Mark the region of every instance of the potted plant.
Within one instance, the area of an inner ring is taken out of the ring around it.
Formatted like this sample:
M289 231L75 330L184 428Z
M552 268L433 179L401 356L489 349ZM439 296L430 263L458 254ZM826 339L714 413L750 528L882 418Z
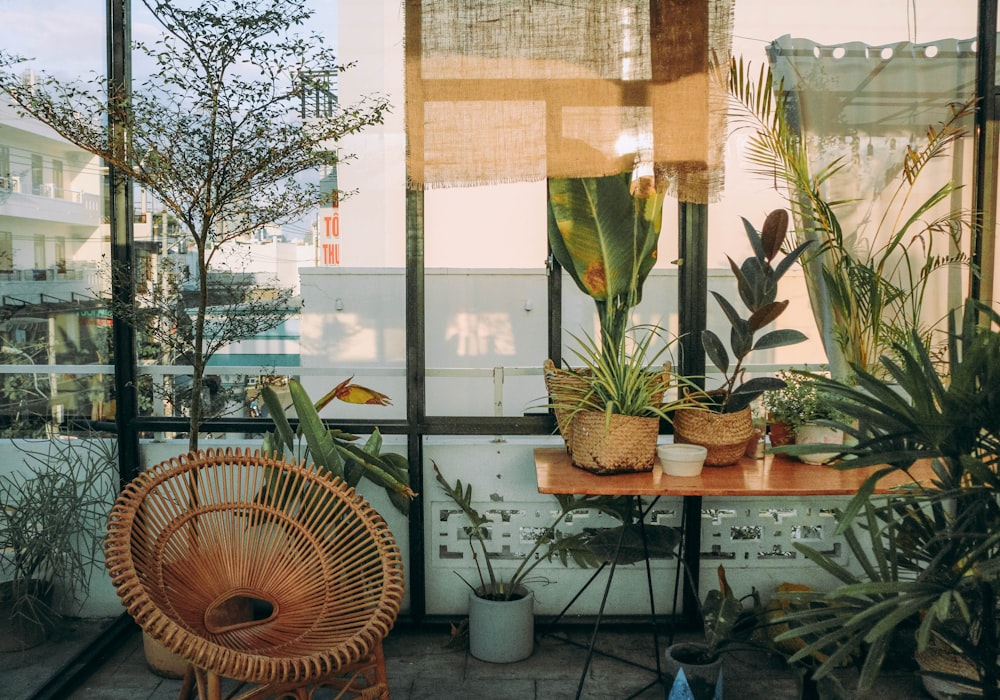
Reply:
M552 256L569 275L581 291L593 299L596 307L600 330L598 351L615 357L624 344L630 309L641 301L644 282L655 264L665 188L651 176L641 176L633 172L601 177L579 178L553 178L548 180L548 240ZM572 422L562 408L564 391L575 392L579 385L580 374L564 370L548 359L544 374L559 428L568 446L572 441Z
M377 427L362 446L357 444L358 436L325 425L318 412L334 400L360 404L389 405L389 397L374 390L352 383L349 377L316 402L312 401L300 383L294 379L288 380L287 386L298 423L293 429L280 398L272 386L268 385L262 389L262 397L275 424L275 432L265 434L263 450L280 458L286 453L293 459L314 463L355 488L363 477L384 488L394 507L404 515L408 515L411 498L416 495L409 487L409 467L405 456L393 453L382 453L382 436Z
M503 663L521 660L532 654L534 642L534 618L532 594L525 584L536 567L544 561L558 560L566 566L571 560L580 566L596 566L600 563L588 544L589 535L585 533L566 535L558 527L568 515L580 508L598 508L621 517L618 509L620 498L556 495L560 510L543 535L537 537L531 549L512 572L506 575L494 568L488 547L490 518L479 513L474 506L471 486L457 478L452 486L443 475L437 465L433 464L436 479L443 492L456 504L468 521L468 543L479 577L477 583L464 580L470 590L469 649L473 655L482 660Z
M93 571L97 566L107 515L117 489L117 453L115 441L96 438L53 438L43 442L45 450L23 447L25 470L0 476L0 573L5 579L0 585L0 651L17 651L43 642L59 617L85 601Z
M776 377L746 378L744 363L750 352L790 345L805 340L805 335L796 329L775 329L756 335L781 315L790 302L777 300L778 282L811 243L802 243L779 259L788 229L788 212L781 209L768 213L760 234L746 218L742 220L753 254L739 265L730 258L730 266L737 281L740 299L748 312L745 318L732 302L716 291L711 291L731 326L729 351L716 333L710 329L702 331L702 344L709 359L723 376L722 385L711 391L698 393L696 397L704 410L681 409L674 416L675 441L705 445L708 449L705 466L723 466L734 464L744 455L747 443L754 431L750 403L766 391L784 387L784 382Z
M813 380L807 375L807 368L801 372L785 371L777 375L786 385L782 388L766 392L762 398L769 419L773 448L789 444L843 444L845 432L834 424L848 420L847 414L835 408ZM823 464L833 457L839 448L832 453L810 453L799 456L802 461L813 464Z
M722 653L727 646L738 644L744 647L751 644L754 631L762 621L764 609L756 589L743 598L737 598L727 579L724 567L720 565L717 570L719 587L708 592L700 605L700 612L704 628L705 637L703 642L678 642L669 646L665 653L665 672L674 678L669 697L685 697L697 700L721 700L723 696ZM685 572L690 579L690 574L685 567Z
M672 362L661 362L662 358L669 350L672 339L664 340L662 330L655 326L643 326L630 329L619 337L614 346L585 335L582 339L574 336L580 346L573 350L582 368L565 370L578 380L566 386L559 403L549 404L560 410L573 425L573 438L569 446L572 463L576 466L597 474L650 471L654 465L660 420L671 420L672 412L683 406L694 406L694 400L685 392L676 390L691 383L671 372ZM665 401L668 391L672 396Z
M854 172L848 155L814 167L797 112L789 102L791 93L775 82L769 68L763 64L755 77L741 59L733 58L728 67L728 88L734 109L730 112L739 128L750 130L746 154L755 174L788 190L784 193L797 223L799 241L815 240L815 248L803 262L807 289L833 377L850 382L852 364L876 373L881 371L880 356L893 353L896 345L909 343L916 328L918 341L929 347L934 333L923 304L938 282L971 264L962 239L975 229L975 216L964 209L954 180L928 186L924 170L967 135L977 100L947 104L947 117L927 128L922 142L915 133L910 147L900 149L896 169L879 178L863 180L875 184L875 192L866 192L855 198L828 199L829 191L843 192ZM884 181L884 193L877 185Z
M818 635L797 654L827 653L830 658L815 671L818 678L830 673L843 656L857 653L863 660L858 686L871 688L897 632L912 624L916 629L918 659L928 652L949 654L973 669L969 676L943 673L940 666L925 672L930 678L972 685L986 699L1000 696L1000 626L997 613L1000 596L996 565L1000 558L1000 483L997 478L1000 459L1000 313L970 299L961 317L954 311L949 318L948 353L941 366L919 340L919 329L912 329L910 342L894 346L892 357L883 356L879 375L855 365L856 386L820 376L813 377L838 408L859 418L857 425L841 425L854 441L841 449L852 458L837 465L843 469L876 467L840 517L839 532L850 535L855 526L867 530L875 557L866 556L862 573L848 572L820 552L796 544L799 549L842 582L835 590L817 595L825 602L788 615L793 621ZM922 460L932 463L934 478L914 483L887 501L873 501L876 482L888 473L905 471ZM794 454L820 450L822 446L796 445L781 449ZM895 382L888 387L880 377L883 372Z

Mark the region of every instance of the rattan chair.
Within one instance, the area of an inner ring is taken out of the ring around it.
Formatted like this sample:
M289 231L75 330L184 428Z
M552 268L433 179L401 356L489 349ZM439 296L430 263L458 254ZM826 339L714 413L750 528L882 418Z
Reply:
M310 698L316 688L335 688L334 697L390 698L381 644L399 613L403 592L401 555L384 519L351 487L310 467L272 460L258 454L229 449L190 453L148 469L123 489L110 515L105 545L107 568L126 609L146 633L189 663L180 697L220 698L222 685L237 698Z

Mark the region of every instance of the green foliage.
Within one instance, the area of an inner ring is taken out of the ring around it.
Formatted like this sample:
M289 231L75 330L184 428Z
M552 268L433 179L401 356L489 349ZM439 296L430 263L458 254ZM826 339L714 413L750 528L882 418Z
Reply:
M601 344L586 333L583 338L572 336L579 346L572 351L582 363L582 367L563 370L578 377L580 381L576 390L568 389L560 403L551 407L568 410L570 416L582 410L643 417L657 417L669 421L671 412L694 403L683 391L679 397L664 399L664 394L691 384L684 378L672 373L673 361L663 361L664 355L668 357L672 338L664 341L662 329L655 326L642 326L631 329L620 337L615 345ZM662 341L662 347L654 347Z
M583 508L597 509L620 518L626 517L622 511L623 499L608 497L555 495L560 507L559 513L547 529L547 533L536 538L532 548L509 577L505 578L494 570L487 544L490 519L477 511L474 506L471 486L457 478L452 486L434 463L435 477L441 489L460 509L468 521L469 547L480 578L478 587L467 581L467 585L479 595L496 600L508 600L528 581L528 577L541 562L556 559L566 567L570 561L581 567L598 566L601 562L589 546L590 534L585 532L567 536L559 530L559 525L574 511Z
M947 379L938 375L939 367L919 340L918 329L911 329L911 343L895 345L893 357L882 356L882 370L896 385L889 388L874 374L855 364L856 386L812 375L839 407L859 419L857 426L842 426L858 442L842 450L853 457L837 466L844 469L877 466L841 515L839 528L863 568L863 576L853 574L813 549L796 546L844 584L815 600L822 605L795 615L799 628L817 636L801 653L827 652L831 656L817 672L826 675L844 655L863 651L862 688L872 685L897 628L918 620L918 647L925 648L933 639L955 649L978 667L984 697L997 697L1000 672L996 613L1000 588L1000 509L997 498L1000 488L1000 314L970 299L960 319L956 311L949 318ZM908 471L920 460L930 463L934 476L929 482L915 483L879 507L872 504L878 480L894 471ZM856 521L867 531L872 557L865 556L854 530ZM812 451L804 446L781 449L789 452Z
M716 291L711 292L731 325L730 342L733 364L726 346L716 333L709 329L702 330L702 344L709 359L724 376L723 385L715 394L714 406L722 413L740 411L766 391L781 388L784 384L776 377L757 377L745 381L744 361L752 351L782 347L803 341L807 336L795 329L775 329L756 337L757 333L780 316L788 305L788 301L777 301L778 282L811 243L804 241L778 261L787 232L789 214L784 210L776 210L767 215L760 234L746 218L741 219L754 254L738 265L729 257L731 269L737 280L740 299L750 314L745 319L732 303Z
M635 177L631 172L594 178L553 178L548 181L548 240L553 255L583 293L593 298L596 305L604 341L613 347L620 343L628 323L628 310L641 302L643 285L656 260L658 239L662 221L663 188L654 186L653 178Z
M404 456L393 453L381 453L382 437L377 427L362 446L357 445L359 437L334 428L327 428L318 412L327 404L322 401L314 403L299 382L289 379L289 389L298 425L293 429L277 393L269 385L262 388L262 396L275 425L275 431L266 433L262 450L280 459L286 457L315 464L355 488L363 477L384 488L395 509L408 516L411 497L415 495L409 486L409 464ZM334 398L332 393L323 398L328 402Z
M807 366L802 372L788 371L778 373L777 377L785 383L785 388L767 391L761 400L770 420L786 424L793 430L802 424L819 421L834 421L840 423L848 421L848 415L835 409L826 399L819 386L803 373L809 371Z
M55 618L66 604L82 604L89 592L89 583L100 552L107 516L117 489L117 444L115 440L62 438L30 442L18 447L24 455L25 470L0 476L0 563L10 576L13 593L12 615L43 626ZM41 590L50 589L56 594L49 603L36 596L39 581L43 583Z
M970 263L962 251L962 236L974 229L973 216L958 208L942 212L960 187L950 180L932 191L930 195L914 204L916 185L928 163L945 154L948 148L965 136L975 100L950 106L950 116L940 125L928 127L922 147L903 149L896 185L882 211L874 211L879 193L872 193L865 218L869 230L844 231L837 212L855 201L832 201L825 195L847 164L842 157L814 171L782 85L775 85L770 70L763 65L755 77L741 59L732 59L727 80L735 108L732 116L738 127L750 130L746 156L755 174L786 187L785 195L799 226L798 239L818 242L803 263L814 314L834 377L849 380L850 364L878 372L879 358L912 341L910 329L918 329L917 340L930 347L933 331L923 316L923 305L932 280L941 274Z

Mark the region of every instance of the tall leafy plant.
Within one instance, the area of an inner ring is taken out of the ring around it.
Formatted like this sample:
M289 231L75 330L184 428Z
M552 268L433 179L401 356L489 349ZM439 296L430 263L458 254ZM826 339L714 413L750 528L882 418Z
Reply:
M739 298L748 313L746 317L723 294L711 292L731 325L729 351L720 337L710 329L702 330L702 344L709 359L723 375L722 385L712 395L712 406L722 413L740 412L765 391L783 388L786 384L778 377L762 377L746 378L745 362L751 352L782 347L802 342L807 337L797 329L772 329L757 335L778 318L788 306L789 300L777 300L778 282L812 242L805 240L785 255L781 255L788 228L788 213L782 208L769 213L759 233L747 219L741 219L753 253L740 264L729 258L730 267L736 279Z
M359 436L326 426L318 413L334 400L363 404L387 405L390 399L383 394L345 380L317 401L313 401L299 382L291 378L287 384L298 425L293 428L280 397L270 385L262 388L262 396L275 425L275 430L264 435L263 450L280 458L285 457L316 464L332 476L340 478L354 488L364 478L384 488L393 506L406 516L409 512L410 500L416 495L410 488L408 461L402 455L382 452L383 438L377 427L363 444L359 444Z
M0 51L0 88L25 115L35 118L78 147L112 164L115 174L142 184L162 203L194 249L196 262L190 280L174 280L175 287L190 281L196 293L192 304L180 303L177 293L153 292L115 305L115 312L174 355L169 359L190 365L192 378L187 409L190 449L196 449L204 408L202 400L206 369L213 354L230 343L274 328L290 314L288 292L279 285L269 294L259 294L254 280L212 291L208 273L221 248L268 225L300 220L324 200L319 184L298 176L306 172L334 166L342 159L333 146L340 138L381 122L389 103L382 97L366 98L353 105L340 104L331 115L308 118L295 116L317 84L315 75L333 76L343 69L321 36L299 33L313 18L305 0L197 0L192 3L169 0L141 0L164 32L154 44L136 43L135 48L153 68L136 91L123 94L105 79L69 81L43 75L28 83L12 69L25 59ZM113 274L128 277L134 273L127 265Z
M620 345L629 324L629 310L641 302L643 285L655 263L660 229L665 188L652 177L641 177L632 172L602 177L580 178L554 178L548 180L548 238L553 257L574 281L579 289L594 300L600 325L603 345L612 350Z
M490 518L480 513L474 506L471 486L458 479L451 485L434 463L435 478L442 491L456 504L468 521L468 542L479 578L478 585L465 582L480 597L495 600L510 600L521 595L521 589L531 574L542 562L558 560L565 566L571 561L582 567L596 566L601 563L588 545L591 534L584 532L568 535L559 530L560 524L575 511L581 508L598 508L620 517L621 499L612 497L577 496L561 494L555 496L559 504L559 512L543 534L536 538L529 552L523 557L514 571L506 576L494 569L488 546Z
M798 239L818 241L803 262L811 304L833 374L841 379L849 377L851 364L877 371L880 357L912 339L908 330L917 327L919 343L932 344L932 326L924 316L924 306L931 283L944 272L969 264L968 258L961 250L963 236L973 227L973 216L948 204L959 187L954 181L946 181L922 198L917 184L928 165L966 135L966 125L975 105L972 101L951 105L947 120L927 128L922 146L904 148L892 189L881 211L875 209L877 192L867 204L868 229L844 231L839 212L856 200L833 200L827 194L838 176L846 176L844 157L817 166L811 162L805 141L793 121L790 96L763 65L755 75L748 64L734 57L729 66L727 81L733 105L732 117L738 129L749 131L746 156L752 172L782 187L798 226Z
M896 386L886 386L878 375L855 365L857 386L818 375L811 376L831 403L858 419L857 425L840 424L857 442L842 448L852 458L839 465L844 469L875 467L841 517L838 531L850 537L858 522L868 533L876 560L860 559L865 565L861 575L844 570L819 552L799 546L804 553L840 579L842 585L819 599L823 603L792 615L800 630L817 636L800 653L827 652L831 658L816 671L826 675L846 653L864 652L862 687L872 685L895 632L908 621L918 621L918 648L923 649L937 639L975 664L983 697L998 698L1000 637L996 612L1000 597L1000 339L1000 314L970 299L960 317L957 311L950 315L945 378L913 328L910 343L895 345L893 357L883 356L880 365ZM889 472L908 471L920 461L930 462L933 478L914 484L886 505L875 505L874 487ZM819 449L806 446L790 446L781 451L799 454Z

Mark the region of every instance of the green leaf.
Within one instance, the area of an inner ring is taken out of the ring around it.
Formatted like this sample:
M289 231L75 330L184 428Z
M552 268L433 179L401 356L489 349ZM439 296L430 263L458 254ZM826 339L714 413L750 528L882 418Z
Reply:
M808 339L802 332L795 329L778 329L769 332L761 336L753 345L753 350L760 350L786 346L802 342Z
M729 357L726 349L720 338L712 330L706 329L702 331L702 343L705 351L710 360L717 369L723 373L727 373L729 366Z
M300 430L306 439L309 448L312 461L318 466L322 467L335 477L345 478L344 465L337 448L327 429L320 418L313 403L299 382L290 379L288 386L299 423Z
M261 394L275 427L280 444L273 446L279 450L282 444L289 452L294 451L295 432L293 431L285 413L285 409L273 388L269 386L264 386L261 390Z

